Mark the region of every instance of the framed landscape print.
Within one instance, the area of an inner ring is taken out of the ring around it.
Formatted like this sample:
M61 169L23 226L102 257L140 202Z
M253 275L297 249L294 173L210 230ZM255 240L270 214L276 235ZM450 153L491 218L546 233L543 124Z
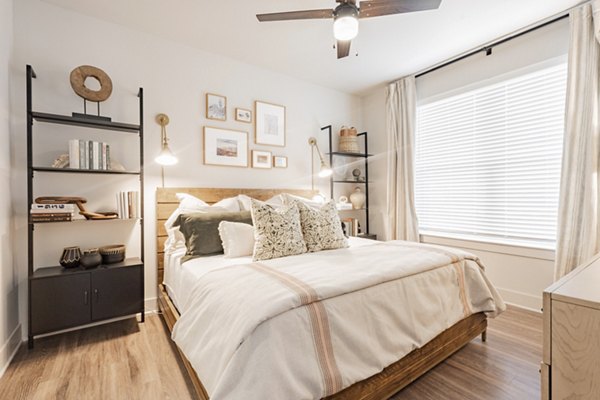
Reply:
M245 109L241 108L236 108L235 111L235 117L236 121L248 123L252 123L252 111L250 110Z
M276 168L287 168L287 157L283 156L274 156L273 159L273 166Z
M204 164L211 165L227 166L244 167L248 167L248 132L208 127L204 127L204 136L203 140L204 146Z
M286 110L284 106L277 105L259 101L255 101L255 142L258 144L276 146L285 146Z
M272 154L268 151L264 151L252 150L252 167L255 168L270 169L272 166Z
M224 121L226 120L227 100L225 96L217 95L218 94L206 93L206 118L208 119Z

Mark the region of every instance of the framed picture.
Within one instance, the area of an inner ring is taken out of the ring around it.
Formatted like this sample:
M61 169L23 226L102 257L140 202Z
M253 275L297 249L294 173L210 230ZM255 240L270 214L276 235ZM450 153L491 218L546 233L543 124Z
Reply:
M252 121L252 111L250 110L245 109L241 108L236 108L235 111L235 120L240 122L251 123Z
M210 165L248 167L248 132L208 127L204 127L204 135L203 139L204 149L204 164Z
M275 146L285 146L286 110L284 106L277 105L259 101L255 101L255 142L259 144Z
M273 167L278 168L287 168L287 157L283 156L274 156L273 159Z
M264 151L252 150L252 167L255 168L270 169L272 165L272 154L268 151Z
M226 120L227 100L225 96L217 95L218 94L206 93L206 118L208 119L224 121Z

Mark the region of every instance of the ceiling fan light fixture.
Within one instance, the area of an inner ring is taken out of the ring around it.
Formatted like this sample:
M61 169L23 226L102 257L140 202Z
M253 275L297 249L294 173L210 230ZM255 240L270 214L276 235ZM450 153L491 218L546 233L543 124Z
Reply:
M349 16L345 17L337 18L334 22L333 26L334 30L334 36L336 40L344 41L353 39L357 36L358 32L358 20L354 17Z
M358 16L358 10L355 6L345 3L336 8L334 15L334 21L333 26L334 36L336 40L345 41L352 40L357 36L359 27Z

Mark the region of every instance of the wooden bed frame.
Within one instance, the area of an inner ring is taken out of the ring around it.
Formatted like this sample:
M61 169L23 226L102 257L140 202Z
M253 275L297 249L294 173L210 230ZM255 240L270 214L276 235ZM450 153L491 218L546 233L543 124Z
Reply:
M460 321L433 339L422 347L413 351L398 361L385 368L382 372L357 383L323 400L381 400L389 398L453 354L479 335L486 341L487 319L483 313L477 313ZM164 257L163 247L167 236L164 226L165 221L178 205L175 193L189 193L211 204L225 198L243 194L261 200L266 200L279 193L289 193L310 198L316 193L310 190L264 189L228 189L206 188L158 188L156 195L157 225L157 263L158 299L159 311L170 332L180 315L163 285ZM209 396L190 363L178 347L179 354L200 400L209 400Z

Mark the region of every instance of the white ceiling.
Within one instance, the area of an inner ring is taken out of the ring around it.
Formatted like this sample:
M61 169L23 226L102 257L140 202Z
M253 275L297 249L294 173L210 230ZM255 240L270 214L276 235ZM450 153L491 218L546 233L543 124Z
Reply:
M378 85L415 72L567 9L581 2L581 0L443 0L438 10L360 20L360 35L352 44L351 56L338 61L333 45L332 20L318 20L258 23L255 13L327 8L335 6L334 0L213 0L44 0L50 3L88 15L151 33L207 51L220 54L248 63L260 66L324 86L359 95Z

